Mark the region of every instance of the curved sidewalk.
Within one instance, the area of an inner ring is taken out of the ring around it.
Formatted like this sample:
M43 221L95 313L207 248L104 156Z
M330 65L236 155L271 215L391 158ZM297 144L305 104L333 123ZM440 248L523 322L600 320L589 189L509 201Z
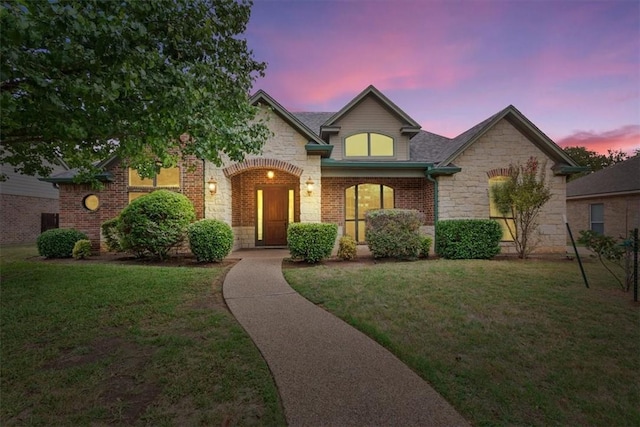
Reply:
M289 252L280 250L239 251L231 255L243 259L228 272L223 285L223 295L231 311L256 344L270 367L281 397L289 426L318 426L322 425L345 426L465 426L469 425L446 401L415 373L384 348L341 320L316 306L295 292L286 282L281 271L282 260Z

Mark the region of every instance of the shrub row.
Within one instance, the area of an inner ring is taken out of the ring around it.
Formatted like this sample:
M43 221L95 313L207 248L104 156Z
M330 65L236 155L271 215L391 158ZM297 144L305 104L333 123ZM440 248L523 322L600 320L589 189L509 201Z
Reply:
M44 232L38 236L36 244L37 242L38 253L42 256L49 258L69 258L73 255L74 245L80 240L86 240L87 238L86 234L74 229L67 229L61 228L59 229L51 229Z
M436 253L443 258L454 259L488 259L493 257L500 252L500 248L499 244L502 237L502 231L498 222L494 220L470 219L463 220L442 220L437 222L436 227Z

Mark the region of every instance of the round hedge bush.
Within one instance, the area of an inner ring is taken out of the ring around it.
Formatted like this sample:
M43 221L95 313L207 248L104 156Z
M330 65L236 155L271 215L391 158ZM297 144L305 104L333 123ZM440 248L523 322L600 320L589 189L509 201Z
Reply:
M187 229L190 247L191 251L199 262L219 262L229 254L232 248L233 242L233 232L230 226L223 221L212 219L203 219L189 225Z
M157 190L134 200L123 209L119 216L118 233L121 237L120 244L123 250L130 252L139 257L149 255L161 259L165 259L172 248L184 241L187 227L195 218L195 213L193 205L187 197L181 194L167 190Z
M72 257L74 247L77 241L88 239L87 235L75 229L61 229L51 229L44 232L37 238L37 246L39 254L47 258L68 258Z
M91 241L83 239L84 240L78 240L75 244L72 253L73 259L85 259L91 256L92 252L92 248Z

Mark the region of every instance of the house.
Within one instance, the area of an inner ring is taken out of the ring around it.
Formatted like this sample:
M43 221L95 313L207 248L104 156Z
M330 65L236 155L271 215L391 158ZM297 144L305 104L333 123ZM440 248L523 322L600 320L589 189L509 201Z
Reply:
M72 183L73 171L52 178L61 188L61 227L76 227L87 233L97 247L100 239L99 224L114 216L133 198L157 188L169 188L185 193L195 204L198 218L217 218L231 224L235 235L234 248L275 247L286 245L286 225L292 222L329 222L339 224L339 234L350 234L360 242L364 241L364 214L368 209L381 208L416 209L425 215L423 233L434 235L434 223L439 219L470 218L490 218L493 212L489 195L490 184L506 176L510 164L525 163L532 155L544 163L553 195L541 213L539 252L565 252L566 238L564 225L566 176L580 169L562 150L513 106L509 106L455 138L451 139L422 130L418 123L373 86L369 86L337 112L290 112L264 91L259 91L251 97L251 102L260 108L273 135L265 144L260 155L249 155L241 162L226 161L219 167L210 162L193 160L198 167L193 173L182 167L163 171L154 180L141 180L136 172L122 168L116 158L103 163L105 188L99 192ZM503 245L506 252L513 251L506 232Z
M7 178L0 182L0 244L4 245L13 244L34 243L41 232L51 228L58 228L59 200L59 189L50 183L40 181L36 176L25 175L15 172L13 167L3 163L0 168L0 172ZM59 165L52 165L54 174L60 173L68 169L61 161Z
M627 238L629 230L640 227L640 156L636 156L570 182L567 185L567 219L573 230L593 230L616 238L621 237Z

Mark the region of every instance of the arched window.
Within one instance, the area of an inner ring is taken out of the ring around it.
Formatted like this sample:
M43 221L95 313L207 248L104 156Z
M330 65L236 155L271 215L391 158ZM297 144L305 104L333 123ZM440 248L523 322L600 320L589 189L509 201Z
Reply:
M344 151L345 157L394 157L394 139L388 136L376 133L360 133L345 138L344 147Z
M394 192L393 188L387 186L376 184L359 184L346 189L345 194L345 227L344 234L350 235L358 242L365 242L365 215L368 210L373 209L387 209L394 208Z

